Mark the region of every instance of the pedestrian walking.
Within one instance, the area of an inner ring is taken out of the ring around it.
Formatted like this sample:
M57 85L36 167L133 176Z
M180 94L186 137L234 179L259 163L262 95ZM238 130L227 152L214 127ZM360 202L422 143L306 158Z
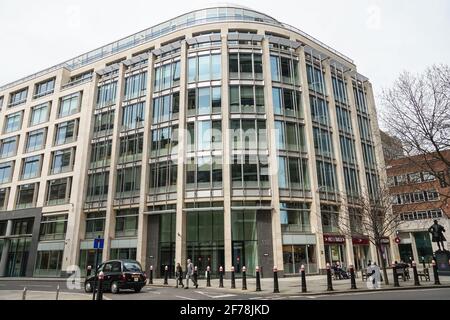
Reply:
M177 289L180 284L184 289L183 278L183 271L180 263L177 263L176 270L176 287Z
M194 267L190 259L187 260L186 278L186 284L185 289L188 289L189 287L189 280L192 279L193 283L193 284L197 289L198 287L198 285L194 277Z

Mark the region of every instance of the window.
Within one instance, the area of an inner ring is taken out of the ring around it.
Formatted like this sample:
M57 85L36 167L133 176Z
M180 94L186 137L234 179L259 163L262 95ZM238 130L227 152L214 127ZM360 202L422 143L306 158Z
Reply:
M407 175L400 175L395 177L396 183L396 185L402 185L407 184Z
M191 158L187 159L186 170L186 187L191 190L194 189L201 189L222 188L222 157L215 157L205 156L203 157Z
M39 241L65 240L65 237L67 228L67 224L68 214L52 216L46 216L42 217L39 237Z
M76 120L72 120L70 121L57 124L56 126L55 145L60 145L72 142L76 140L78 132L77 133L78 127L78 119Z
M38 190L39 190L39 186L38 182L33 184L27 184L18 186L17 198L16 205L16 209L22 209L34 207L36 202Z
M31 111L30 120L30 126L34 126L48 121L49 115L50 106L50 102L32 107Z
M323 71L317 67L314 66L314 67L309 64L307 64L307 74L309 89L322 94L326 94L324 78L323 73Z
M112 140L109 140L105 141L100 141L95 143L91 145L91 150L90 169L99 167L108 166L110 163L112 147Z
M111 110L98 114L96 114L94 120L94 136L99 137L97 136L110 134L114 128L114 124L115 110Z
M320 129L316 127L313 127L314 142L316 155L324 156L325 157L332 157L333 155L332 140L332 135L328 130Z
M141 174L141 166L135 166L117 170L116 196L120 196L121 197L139 195Z
M346 85L342 79L334 76L332 76L332 78L333 92L335 101L345 104L347 103L347 98Z
M367 106L365 93L362 87L360 86L356 87L353 87L355 101L357 110L363 113L367 113Z
M409 181L412 183L420 183L421 181L421 174L420 172L418 173L412 173L408 174Z
M246 120L231 120L230 122L232 138L232 146L234 150L240 149L249 150L253 150L258 149L263 150L267 148L267 133L266 124L264 120Z
M217 55L210 55L198 56L189 58L188 65L188 79L189 83L196 82L214 80L221 80L221 55L219 54Z
M28 92L28 88L27 88L11 93L9 107L12 107L25 103L27 99Z
M233 161L231 165L232 185L235 188L266 188L270 187L269 179L268 162L268 157L264 155L233 155Z
M310 209L309 204L301 203L280 203L280 218L281 222L282 232L311 232L310 215Z
M97 99L96 108L100 108L108 106L115 104L117 89L117 81L115 81L98 87Z
M429 190L425 193L427 193L427 197L428 201L434 201L439 200L439 193L435 190Z
M0 184L2 184L9 183L11 180L14 167L14 163L12 160L11 162L1 163L0 166Z
M358 120L358 124L360 132L361 138L370 141L372 141L372 132L369 118L362 116L358 114L357 118Z
M424 182L433 181L436 179L435 175L429 172L423 172L422 175L423 176L423 180Z
M170 191L176 191L177 175L177 166L176 161L163 161L165 162L152 163L150 166L150 177L149 181L151 190L159 189L163 192Z
M4 100L4 96L0 96L0 110L2 110Z
M81 102L82 98L82 93L78 92L62 98L60 100L60 106L58 114L58 118L60 118L68 116L76 113L79 112Z
M21 129L22 123L22 116L23 112L21 111L16 113L10 114L6 116L5 121L4 133L8 133L16 131Z
M328 162L322 161L316 161L317 174L318 178L318 184L321 189L327 192L335 192L336 190L336 169L334 165Z
M119 155L119 163L121 163L140 160L143 149L143 133L131 135L124 136L120 138Z
M229 56L229 63L230 79L241 79L243 80L248 79L263 80L262 67L262 55L254 53L231 53Z
M55 80L56 80L54 77L53 79L47 80L43 82L39 83L35 85L35 90L34 97L35 99L46 95L52 94L54 92Z
M21 179L24 180L39 177L41 173L41 166L42 154L37 156L30 157L23 159L22 166Z
M178 119L179 114L180 100L180 94L181 93L177 92L172 94L167 95L156 98L153 99L153 124Z
M287 89L273 87L272 91L274 111L275 115L282 115L301 118L303 115L301 100L301 94L299 91L295 91Z
M345 136L340 135L340 142L341 152L342 158L344 162L356 164L355 144L354 140Z
M133 104L123 107L122 118L122 130L129 130L138 128L143 126L144 122L144 102L140 102L140 103Z
M52 173L50 174L57 174L65 172L68 172L73 170L73 165L75 158L75 148L67 148L69 149L65 149L52 152L51 168L50 172Z
M9 193L10 188L3 188L1 189L0 190L0 209L1 211L5 211L7 207L8 203ZM0 232L0 235L4 235L4 233ZM6 230L6 223L5 225L5 232Z
M278 157L278 173L279 185L280 189L293 189L305 191L310 191L310 187L308 170L307 165L307 159L294 157Z
M204 87L196 89L190 89L188 92L188 116L196 115L215 114L221 112L221 87Z
M169 89L169 88L179 86L180 82L180 60L175 62L169 63L156 68L155 69L154 91L156 92L159 91Z
M146 94L147 84L147 72L143 72L143 73L136 74L128 77L125 80L125 100L133 99L139 97L143 96Z
M116 210L115 238L130 237L134 237L137 235L138 221L138 216L139 212L138 209L128 209L124 210Z
M264 100L264 87L260 86L246 86L230 86L230 105L232 113L265 113Z
M109 187L109 172L108 171L104 172L100 172L88 175L87 199L86 201L102 201L107 200L107 198Z
M358 197L360 193L359 191L358 174L357 170L353 168L348 167L344 166L344 176L345 184L347 195L354 197Z
M340 228L339 227L339 213L338 208L334 206L322 205L321 206L320 211L321 209L322 222L323 232L330 233L339 233Z
M303 125L300 125L296 123L291 122L275 121L277 148L280 149L294 151L305 151L305 142L304 129Z
M343 131L343 132L352 134L353 133L351 119L351 112L348 110L344 108L337 106L336 107L336 113L338 125L339 130Z
M104 235L106 212L94 212L92 213L87 213L86 216L86 224L85 239L94 239L98 237L98 236L103 237Z
M329 125L328 104L325 100L312 96L310 96L310 104L312 119L313 122L317 122L317 123L325 125Z
M17 151L18 137L18 136L14 137L8 138L1 140L0 141L0 158L5 158L15 156Z
M71 177L65 178L53 180L48 181L47 186L47 205L59 205L69 203L71 190L72 179Z
M33 228L34 220L33 218L25 218L27 219L22 219L14 220L13 222L12 235L31 235L32 233Z
M153 157L166 155L171 154L173 155L177 153L178 137L178 126L169 126L158 129L152 130L151 137L152 138L151 145L151 156Z

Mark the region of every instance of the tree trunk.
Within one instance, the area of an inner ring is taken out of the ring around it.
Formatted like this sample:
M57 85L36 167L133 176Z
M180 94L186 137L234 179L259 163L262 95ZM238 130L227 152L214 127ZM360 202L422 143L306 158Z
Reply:
M389 281L386 268L387 268L385 261L383 258L381 247L382 246L376 246L378 258L379 262L380 260L380 265L383 271L383 276L385 285L389 285Z

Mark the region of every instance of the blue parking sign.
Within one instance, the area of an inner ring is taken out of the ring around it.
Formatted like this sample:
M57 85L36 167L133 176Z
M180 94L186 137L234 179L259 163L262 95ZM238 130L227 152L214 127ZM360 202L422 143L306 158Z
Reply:
M104 239L100 238L96 238L95 240L94 238L94 249L103 249L104 247Z

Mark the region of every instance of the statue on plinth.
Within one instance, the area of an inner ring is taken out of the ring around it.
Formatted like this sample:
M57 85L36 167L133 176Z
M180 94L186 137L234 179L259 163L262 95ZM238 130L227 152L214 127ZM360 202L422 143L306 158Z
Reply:
M434 220L434 224L427 230L432 234L432 242L437 242L439 250L437 251L445 251L444 242L446 239L444 236L445 229L444 228L442 225L439 225L437 220ZM442 248L441 250L441 246L442 244Z

